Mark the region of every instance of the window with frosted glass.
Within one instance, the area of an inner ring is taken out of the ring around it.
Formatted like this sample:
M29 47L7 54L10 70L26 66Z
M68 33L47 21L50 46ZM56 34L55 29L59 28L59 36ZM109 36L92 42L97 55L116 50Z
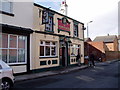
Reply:
M9 52L9 63L16 63L17 61L17 49L10 49Z
M19 49L18 52L18 62L25 62L25 50L23 49Z
M17 36L11 35L10 34L9 41L10 41L9 48L17 48Z
M5 49L1 49L2 59L4 62L7 62L7 54L8 56L7 51L9 50Z
M26 41L27 41L27 37L26 36L16 35L2 33L2 47L0 49L0 58L7 63L11 63L9 64L16 63L26 63L27 48L26 50L27 47L25 46L27 46Z
M2 34L2 48L8 48L8 34Z
M13 11L13 2L11 2L8 0L4 0L0 1L0 11L3 11L8 13L12 13Z

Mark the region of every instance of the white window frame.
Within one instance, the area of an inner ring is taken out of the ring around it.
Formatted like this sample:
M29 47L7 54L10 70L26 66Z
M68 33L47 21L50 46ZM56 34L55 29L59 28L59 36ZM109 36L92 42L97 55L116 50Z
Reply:
M80 49L80 45L74 44L71 46L71 52L72 54L72 49L74 49L74 54L73 52L74 55L69 54L72 56L77 56L78 49Z
M39 57L56 57L57 55L57 42L54 41L43 41L42 40L43 44L41 44L41 40L39 45L44 47L44 56L40 56L39 54ZM50 56L46 56L46 46L49 46L50 48ZM52 55L51 51L52 47L56 47L55 54L56 55ZM46 45L45 42L50 42L50 45ZM52 45L53 42L56 44L54 45Z
M8 65L17 64L26 64L27 62L27 36L24 36L25 37L25 50L24 48L25 52L25 62L18 62L18 50L22 48L18 48L18 38L19 36L23 36L23 35L17 35L13 34L7 34L8 36L8 48L4 48L0 48L1 51L4 49L8 50L7 51L7 63ZM16 63L9 63L9 50L11 50L12 49L17 50L17 58ZM16 41L17 45L16 43L17 47L15 48L10 48L10 36L12 35L13 36L17 36L17 43ZM7 33L3 33L0 35L5 34ZM1 58L2 58L2 57L1 56Z
M1 11L9 13L13 13L13 2L12 2L9 0L2 0L1 2L0 0L1 4L0 9ZM2 3L5 2L10 4L10 7L6 7L10 9L8 10L7 10L3 8L3 4Z

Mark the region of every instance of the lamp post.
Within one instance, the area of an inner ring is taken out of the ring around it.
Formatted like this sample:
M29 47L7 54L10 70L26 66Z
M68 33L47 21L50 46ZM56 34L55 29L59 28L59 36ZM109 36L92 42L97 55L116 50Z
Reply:
M91 23L94 21L89 21L87 24L87 40L89 37L89 33L88 28L89 30L88 26L90 22ZM89 52L89 43L87 43L88 47L88 59L90 59Z
M88 24L93 22L94 21L89 21L87 24L87 38L89 38L89 33L88 28Z

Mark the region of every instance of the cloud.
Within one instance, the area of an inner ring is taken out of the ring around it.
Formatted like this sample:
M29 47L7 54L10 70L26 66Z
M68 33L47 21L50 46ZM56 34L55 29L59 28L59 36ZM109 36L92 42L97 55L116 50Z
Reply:
M108 33L112 35L112 34L116 34L117 36L118 32L118 17L117 19L118 15L118 1L120 0L77 0L75 1L71 0L67 0L68 6L68 16L69 16L82 22L85 23L85 27L87 23L88 22L92 20L94 22L90 23L89 24L89 36L93 39L97 36L101 36L109 34ZM86 32L88 31L85 31L85 37L87 37Z

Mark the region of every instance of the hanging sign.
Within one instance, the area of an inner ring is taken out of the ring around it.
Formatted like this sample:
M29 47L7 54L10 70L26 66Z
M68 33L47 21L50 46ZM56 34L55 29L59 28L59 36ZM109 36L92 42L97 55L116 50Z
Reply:
M47 10L43 10L42 13L42 24L47 24L49 21L49 14L48 16L49 12Z

